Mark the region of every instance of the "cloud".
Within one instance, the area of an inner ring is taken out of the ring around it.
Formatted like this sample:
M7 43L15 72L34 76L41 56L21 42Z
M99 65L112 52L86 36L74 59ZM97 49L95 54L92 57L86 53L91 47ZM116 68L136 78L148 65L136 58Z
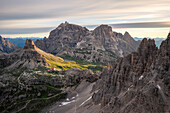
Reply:
M129 23L115 24L109 24L114 28L165 28L170 27L170 22L143 22L139 23Z
M16 34L33 33L37 33L46 32L50 30L48 29L54 28L62 22L69 21L69 22L86 26L91 29L95 27L100 24L110 24L114 28L162 28L169 27L170 13L170 0L140 0L142 1L136 0L0 0L0 34Z
M9 29L11 28L1 29L0 27L0 34L29 34L30 32L30 34L34 33L38 33L49 32L53 29L55 28L52 27L46 27L42 28L15 28Z
M113 28L166 28L170 27L170 21L168 22L145 22L131 23L126 23L112 24L107 24L109 25ZM96 27L100 25L85 25L85 27L90 28L91 28L91 29Z
M115 16L123 14L128 14L134 12L137 14L143 12L145 12L144 16L145 15L152 13L160 13L161 10L167 11L170 13L169 9L170 1L166 0L156 0L152 1L144 0L140 1L132 0L106 0L102 1L96 0L61 0L63 1L55 0L6 0L1 0L0 8L1 6L0 15L0 20L24 19L28 19L47 18L53 18L68 17L87 16L85 17L97 16L99 15L104 17L110 15ZM132 15L135 16L135 14Z

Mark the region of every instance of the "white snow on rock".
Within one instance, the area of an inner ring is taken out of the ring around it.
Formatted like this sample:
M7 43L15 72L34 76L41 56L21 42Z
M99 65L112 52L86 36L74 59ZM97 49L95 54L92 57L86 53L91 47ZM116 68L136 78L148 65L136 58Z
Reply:
M144 75L140 76L139 80L140 80L144 77L142 76Z
M160 89L162 88L158 85L156 86Z
M75 101L76 100L71 100L73 101L64 102L60 103L62 104L58 106L63 106L71 103Z
M71 103L75 101L76 100L72 100L79 96L78 93L76 96L71 98L72 99L67 98L66 101L61 103L62 104L58 106L63 106ZM70 100L71 100L71 101L70 102Z
M79 107L86 103L88 101L93 97L91 96L80 105L79 106Z

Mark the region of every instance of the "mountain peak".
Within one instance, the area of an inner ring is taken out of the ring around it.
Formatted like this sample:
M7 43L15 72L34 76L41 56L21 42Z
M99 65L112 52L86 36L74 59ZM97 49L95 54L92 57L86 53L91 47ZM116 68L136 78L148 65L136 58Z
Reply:
M168 38L170 38L170 31L167 37Z
M124 36L130 36L129 32L126 31L124 34Z
M145 37L140 44L138 48L138 50L137 50L140 55L147 55L145 54L149 55L147 54L152 54L158 49L155 44L155 41L150 39L148 41Z
M169 33L166 40L162 41L162 42L160 46L161 53L165 55L168 54L166 55L170 54L169 50L170 52L170 33Z
M69 24L69 22L65 21L65 24Z
M103 24L99 26L95 29L106 29L110 31L112 31L112 27L108 25Z
M103 37L107 36L111 37L113 34L112 27L111 26L105 25L101 24L103 25L101 25L98 27L94 29L93 34L97 36Z
M0 36L0 51L7 53L10 53L14 51L19 48L19 47L8 40L7 38L2 38L4 37Z
M35 49L36 46L35 45L32 39L27 39L25 44L24 49Z

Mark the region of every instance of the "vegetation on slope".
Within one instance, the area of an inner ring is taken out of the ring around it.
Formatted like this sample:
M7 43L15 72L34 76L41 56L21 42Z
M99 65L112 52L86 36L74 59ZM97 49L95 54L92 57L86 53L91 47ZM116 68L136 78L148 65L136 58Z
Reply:
M36 48L36 51L44 57L46 61L49 65L47 65L47 68L54 68L58 71L63 71L73 68L78 67L76 68L83 69L91 69L96 72L97 71L101 71L105 66L97 64L96 64L85 62L80 61L82 60L70 59L67 57L68 60L70 60L70 61L66 61L60 57L55 56L51 54L47 53L43 51L38 48ZM75 62L77 61L78 63Z

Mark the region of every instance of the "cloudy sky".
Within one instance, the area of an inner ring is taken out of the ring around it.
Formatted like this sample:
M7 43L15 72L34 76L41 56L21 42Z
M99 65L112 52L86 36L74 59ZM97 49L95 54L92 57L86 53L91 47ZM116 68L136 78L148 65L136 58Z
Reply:
M50 31L55 28L61 23L67 21L70 23L77 24L84 26L90 29L95 29L93 28L101 24L108 24L113 27L113 31L124 33L126 30L134 37L151 37L153 38L158 37L162 37L162 38L166 37L170 29L170 0L0 0L0 34L4 37L41 37L48 36Z

